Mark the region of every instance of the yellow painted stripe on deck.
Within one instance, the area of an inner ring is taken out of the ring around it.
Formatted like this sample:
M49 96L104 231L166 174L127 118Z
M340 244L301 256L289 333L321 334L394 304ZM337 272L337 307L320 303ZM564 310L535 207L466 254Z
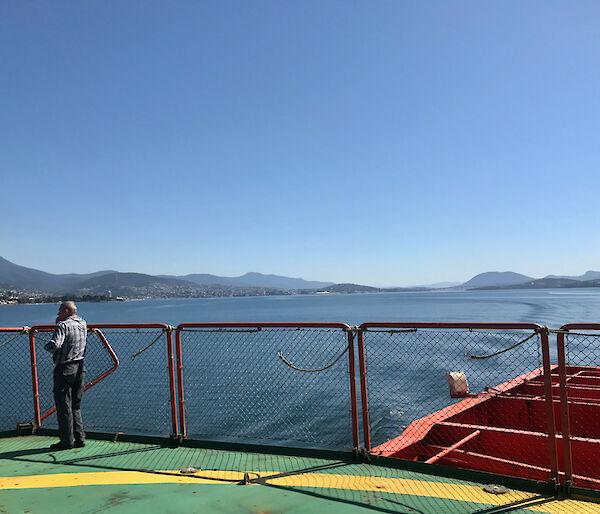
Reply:
M109 471L105 472L63 473L40 475L9 477L0 477L0 490L7 489L49 488L98 485L122 485L172 483L220 484L234 483L243 479L244 473L229 471L202 471L193 476L184 475L176 471L145 472L141 471Z
M372 491L455 500L493 505L504 505L512 502L537 497L535 494L513 491L500 495L487 494L478 486L405 479L317 473L306 473L268 479L269 484L292 487L326 488L347 490ZM62 473L30 476L0 477L0 490L48 488L101 485L134 485L176 483L181 484L231 484L241 481L244 476L244 472L228 471L201 470L191 477L175 471L144 472L140 471L118 471L75 473ZM571 501L570 508L582 505L586 507L585 512L600 512L600 506L584 502L569 500L550 504L545 504L529 507L529 510L552 513L563 513L567 507L566 503ZM263 478L280 473L263 471L258 473ZM251 479L257 478L257 473L250 473Z

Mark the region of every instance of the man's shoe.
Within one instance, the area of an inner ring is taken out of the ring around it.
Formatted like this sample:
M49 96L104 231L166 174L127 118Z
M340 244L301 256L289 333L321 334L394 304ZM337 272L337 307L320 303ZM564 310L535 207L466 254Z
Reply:
M76 448L80 448L85 447L85 442L83 441L75 441L73 446Z
M67 450L73 448L73 446L69 445L64 445L60 442L50 445L50 449L53 450L59 451L62 450Z

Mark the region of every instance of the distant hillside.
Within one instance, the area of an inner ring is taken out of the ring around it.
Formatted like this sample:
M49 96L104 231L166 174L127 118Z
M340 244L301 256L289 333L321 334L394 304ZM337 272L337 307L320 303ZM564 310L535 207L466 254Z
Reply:
M600 287L600 271L590 271L578 276L566 276L550 275L539 280L515 272L488 272L479 274L459 286L446 282L426 286L381 288L349 283L335 284L331 282L313 281L270 274L250 272L238 277L225 277L209 274L191 274L183 276L160 275L156 276L138 273L124 273L106 270L87 274L54 274L18 265L0 257L0 293L9 298L18 293L19 297L40 298L50 295L59 296L72 294L83 298L92 296L110 299L109 291L114 296L125 296L130 298L203 297L244 296L309 293L320 291L346 294L350 293L422 291L433 288L468 289L500 289Z
M550 279L567 279L581 281L586 281L600 279L600 271L588 271L582 275L576 276L549 275L543 278Z
M166 278L137 273L123 273L115 272L85 280L80 284L80 288L103 288L104 290L123 286L128 287L145 287L149 285L156 284L175 286L195 287L197 285L192 282L171 278Z
M194 283L200 285L215 285L220 284L225 285L229 285L229 279L226 277L220 277L215 275L207 274L189 274L184 276L166 275L159 275L160 277L167 278L186 280Z
M37 287L39 283L49 287L56 287L56 276L45 272L17 265L1 257L0 258L0 286L4 287L25 288Z
M479 290L490 289L539 289L562 288L575 288L600 287L600 279L590 280L586 281L561 278L544 278L529 281L524 283L504 286L493 286L474 288Z
M323 288L323 291L334 293L351 293L374 292L380 292L381 289L374 287L355 284L349 283L343 283L339 284L336 284Z
M513 285L530 281L535 280L531 277L508 271L506 272L487 272L479 274L475 276L460 286L469 289L487 287L497 287Z
M320 289L323 291L334 293L342 293L346 294L357 293L382 293L405 292L426 291L430 290L425 287L403 287L381 288L350 283L339 283L341 284L336 284Z
M435 283L415 286L412 288L438 289L441 289L452 288L457 286L462 285L462 282L437 282L439 283Z
M208 297L289 294L299 290L312 291L334 284L331 282L307 281L303 279L256 273L248 273L239 277L223 277L207 274L194 274L183 277L165 276L156 276L138 273L122 273L114 271L100 271L88 274L70 274L58 275L20 266L0 257L0 290L11 290L23 293L39 298L50 295L59 295L96 296L107 297L108 290L114 296L125 296L132 298L195 297Z
M301 278L292 278L270 274L268 275L254 272L250 272L238 277L225 277L208 274L193 274L182 276L168 276L170 277L193 282L199 285L221 285L241 287L261 287L283 289L320 289L332 285L332 282L308 281Z
M94 277L110 273L112 271L103 271L87 274L53 274L15 264L1 257L0 258L0 287L17 289L22 290L38 290L55 293L63 292L67 292L77 288L81 282Z
M90 279L81 284L81 288L74 292L79 295L100 295L109 291L115 296L124 296L130 298L172 298L240 296L248 296L282 294L287 294L283 290L272 288L266 288L218 285L200 285L193 282L173 278L148 275L136 273L114 273Z

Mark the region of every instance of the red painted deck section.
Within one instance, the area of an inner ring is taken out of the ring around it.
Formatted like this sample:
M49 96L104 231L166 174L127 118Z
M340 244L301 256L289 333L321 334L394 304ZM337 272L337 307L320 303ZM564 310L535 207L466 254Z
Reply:
M373 453L385 456L447 465L544 481L548 480L551 466L550 457L550 442L544 393L543 370L538 369L492 388L411 423L401 435L373 449ZM567 379L573 464L573 475L579 486L600 490L600 367L567 366ZM556 439L559 461L559 469L563 469L563 443L561 425L559 380L557 366L552 367L552 391Z

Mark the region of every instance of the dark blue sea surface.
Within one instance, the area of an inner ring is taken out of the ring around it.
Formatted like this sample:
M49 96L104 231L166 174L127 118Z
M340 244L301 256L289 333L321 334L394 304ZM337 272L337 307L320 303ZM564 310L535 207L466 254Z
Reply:
M306 331L267 329L262 330L183 332L183 366L188 434L201 439L346 449L352 446L349 410L349 374L344 331L316 329ZM79 313L90 323L134 323L163 322L174 326L182 322L329 321L356 325L369 321L496 322L534 322L556 328L567 322L600 322L600 289L531 290L287 296L158 300L79 304ZM481 391L541 366L540 339L538 335L515 349L486 360L472 360L464 354L489 354L510 347L532 332L508 333L456 331L452 333L421 330L413 333L369 332L365 334L371 431L374 446L398 435L414 420L450 404L445 376L446 371L466 371L472 391ZM104 330L105 335L121 360L117 371L85 394L83 418L89 430L169 435L171 431L166 344L166 336L159 330ZM17 421L31 420L31 380L27 335L13 341L0 337L1 387L8 392L0 397L0 429L12 429ZM58 305L0 306L0 326L9 327L54 323ZM41 412L52 408L52 361L42 347L50 335L41 333L36 335ZM90 336L86 360L90 378L104 371L110 363L96 335ZM599 358L595 338L572 342L569 356L594 365ZM298 368L321 369L343 355L334 365L320 372L308 373L292 369L278 356L278 352ZM44 426L56 427L54 414L44 421ZM133 360L134 354L153 342L157 342ZM551 355L555 359L555 338L551 336Z
M600 288L576 289L514 290L447 292L418 292L344 295L333 294L313 295L222 298L154 300L102 303L80 303L79 312L89 323L142 322L162 322L174 325L184 322L321 321L336 321L356 325L366 321L426 321L449 322L455 321L534 322L557 328L567 322L600 322ZM57 305L32 305L0 306L0 326L16 326L52 323L56 317Z

